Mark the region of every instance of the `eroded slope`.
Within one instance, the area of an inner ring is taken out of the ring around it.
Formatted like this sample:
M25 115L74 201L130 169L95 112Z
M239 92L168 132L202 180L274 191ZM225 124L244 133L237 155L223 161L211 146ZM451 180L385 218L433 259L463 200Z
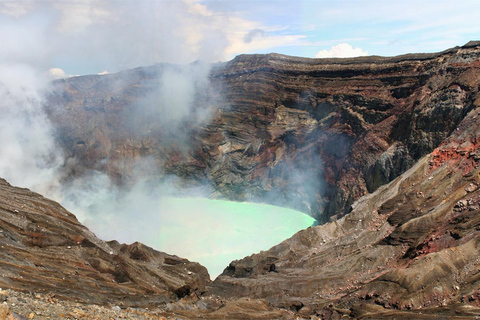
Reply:
M209 280L207 270L200 265L178 257L159 252L139 243L129 245L121 244L115 241L107 242L100 240L84 226L79 223L75 216L56 203L26 189L15 188L0 178L0 288L10 288L15 290L50 294L58 298L87 303L104 304L109 303L125 306L133 305L137 306L154 305L170 302L194 292L203 292L206 284Z
M478 130L479 112L474 109L462 122L449 139L397 179L355 203L353 211L337 221L305 230L267 251L233 262L211 285L209 293L231 299L240 297L265 298L277 307L292 308L304 315L319 315L328 318L344 315L353 317L374 318L395 316L408 318L426 316L434 314L465 316L476 314L480 311L480 284L478 274L480 267L479 251L480 247L479 219L480 207L480 134Z

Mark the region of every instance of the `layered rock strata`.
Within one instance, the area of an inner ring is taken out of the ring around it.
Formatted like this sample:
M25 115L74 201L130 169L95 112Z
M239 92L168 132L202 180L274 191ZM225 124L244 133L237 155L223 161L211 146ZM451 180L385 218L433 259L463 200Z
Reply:
M429 155L421 159L410 169L393 181L354 203L352 212L337 221L304 230L269 250L234 262L213 282L208 292L229 299L243 297L266 299L277 307L294 309L304 316L316 315L327 319L345 316L356 318L414 318L442 316L472 317L480 311L478 271L480 267L479 251L480 247L479 219L480 207L480 135L478 128L480 117L478 110L472 110L450 137Z
M393 180L448 137L467 113L479 105L480 47L478 42L472 42L437 54L413 54L389 58L367 57L348 59L306 59L275 54L261 55L241 55L227 63L215 65L210 72L208 86L199 86L193 98L190 113L172 128L163 121L176 106L158 98L165 70L174 67L166 65L139 68L111 75L78 77L56 81L47 107L70 165L66 174L71 177L81 175L84 170L95 169L106 173L119 184L131 184L142 171L139 164L148 159L149 177L160 181L171 174L182 179L188 185L207 185L212 188L211 196L239 200L257 201L295 208L325 221L333 215L341 216L350 210L351 204L362 196Z
M0 180L0 287L44 293L48 297L91 303L127 306L156 306L151 317L226 318L289 319L293 317L335 319L344 317L369 319L394 318L402 319L442 317L465 319L480 314L479 250L480 174L479 94L480 80L479 42L436 54L412 55L391 58L372 57L342 60L317 60L271 55L241 56L226 64L216 66L210 75L211 91L198 95L198 102L210 104L211 120L185 119L191 124L179 139L156 122L160 114L156 113L130 118L126 108L139 107L135 102L154 90L164 66L136 69L118 75L82 77L56 82L57 87L50 97L50 116L62 137L61 142L71 160L68 175L74 176L91 169L107 172L119 185L135 178L136 164L148 158L158 177L173 174L192 184L209 181L216 194L239 199L261 199L280 204L288 204L311 213L320 212L322 207L330 214L337 214L338 220L304 230L269 250L235 261L211 285L205 269L196 263L155 251L141 244L123 245L98 239L59 205L25 189L16 188Z
M144 306L164 304L194 293L200 294L209 280L207 270L199 264L174 256L159 252L139 243L129 245L121 244L115 241L106 242L98 238L84 226L79 223L75 216L56 203L28 190L11 186L4 180L0 178L0 288L9 288L15 290L47 294L53 297L85 303Z

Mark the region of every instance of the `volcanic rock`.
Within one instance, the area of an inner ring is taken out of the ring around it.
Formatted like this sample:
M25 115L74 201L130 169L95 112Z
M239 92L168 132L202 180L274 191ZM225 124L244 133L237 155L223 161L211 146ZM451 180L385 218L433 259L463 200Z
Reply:
M479 217L480 191L470 186L480 183L480 159L475 156L479 149L480 133L478 129L479 110L472 110L464 119L450 137L430 154L420 159L415 165L393 181L353 203L353 211L337 221L306 229L267 251L233 262L209 287L208 293L227 299L242 297L265 299L277 307L298 309L300 315L318 315L327 319L345 316L356 318L413 318L443 316L471 317L480 311L479 284L478 272L480 265L478 254L480 248ZM275 267L272 273L272 263Z
M126 109L139 106L133 103L154 90L165 65L131 70L116 75L79 77L55 82L48 109L72 164L69 175L73 177L85 170L98 170L108 173L118 184L129 184L134 177L135 164L147 155L159 176L173 174L191 183L210 182L217 195L238 199L263 199L273 203L287 205L315 214L325 211L337 220L301 231L269 250L232 262L214 282L210 283L205 269L196 263L156 251L141 244L123 245L98 239L61 206L25 189L16 188L0 180L0 287L45 293L50 299L69 299L84 303L111 304L118 306L157 306L148 317L231 319L351 318L374 319L448 318L453 319L472 318L480 313L480 252L480 133L478 129L480 98L480 43L472 42L462 47L435 54L409 55L391 58L369 57L350 59L304 59L273 54L240 56L228 63L215 66L210 75L211 90L198 96L199 109L204 101L217 103L209 121L186 119L185 133L179 141L156 123L159 113L130 119ZM84 312L78 307L71 317ZM128 125L133 120L143 125Z
M77 77L55 81L47 105L50 118L56 127L59 139L72 166L67 174L71 177L80 176L84 170L98 170L106 173L118 184L132 184L138 177L138 164L148 158L149 178L160 180L172 174L193 185L205 184L213 187L212 197L264 202L293 208L310 214L322 221L328 221L331 216L341 217L350 210L354 201L396 178L449 136L468 112L480 105L479 85L480 73L480 46L478 42L471 42L464 46L433 54L412 54L388 58L372 56L348 59L307 59L276 54L260 55L241 55L229 62L215 65L208 76L209 85L195 91L191 113L172 129L164 121L170 106L159 105L158 92L163 74L171 65L159 65L134 69L111 75Z
M79 223L75 216L56 203L28 190L14 187L0 178L0 288L9 288L14 290L49 294L53 297L85 303L145 306L175 301L187 294L204 292L209 277L206 269L197 263L156 251L140 243L128 245L114 241L106 242L99 239L84 226Z

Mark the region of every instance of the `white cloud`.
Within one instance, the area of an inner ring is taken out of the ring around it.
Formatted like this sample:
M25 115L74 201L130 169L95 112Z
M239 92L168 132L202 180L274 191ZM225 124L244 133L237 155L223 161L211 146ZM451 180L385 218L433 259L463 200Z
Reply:
M105 1L95 0L84 0L82 1L74 1L70 2L58 1L52 1L53 6L61 12L61 17L57 24L57 29L62 32L77 31L87 27L93 24L99 24L106 23L110 18L110 13L104 6Z
M317 58L345 58L352 57L367 56L369 51L365 51L360 48L353 48L350 44L346 43L342 43L335 46L332 46L330 50L322 50L318 52L315 56Z
M47 55L48 55L50 46L47 45L48 39L48 28L45 23L40 17L36 16L18 18L4 17L0 15L0 41L1 45L0 56L0 61L6 63L16 63L39 64L45 61Z
M268 49L276 50L277 47L295 46L296 45L300 46L305 45L305 39L308 38L304 35L286 34L282 33L286 30L286 26L269 26L263 25L257 22L233 16L229 16L228 19L228 23L224 28L228 41L228 45L225 49L224 54L225 59L230 59L239 54L256 52Z
M74 75L66 74L64 70L60 68L51 68L47 71L48 77L52 80L61 79L66 78L78 76L79 75ZM106 72L105 70L104 72Z
M68 77L65 73L61 68L52 68L48 70L48 74L51 79L59 79Z
M1 1L0 4L0 13L9 16L17 18L26 14L34 7L34 1L32 0L25 0L21 1Z
M200 0L117 1L93 0L70 1L48 0L39 5L28 0L18 2L0 1L0 42L7 45L0 52L0 58L6 56L17 62L28 62L40 69L47 70L52 67L61 67L68 74L90 74L105 70L116 72L124 69L164 62L183 64L198 60L210 62L225 61L239 54L262 51L281 46L301 45L306 37L288 31L286 25L272 25L258 22L241 12L231 11L230 5L215 11Z
M354 43L362 48L368 47L371 54L387 55L414 52L443 50L452 45L460 45L477 36L480 30L480 24L474 24L480 3L474 0L463 1L463 5L452 6L449 1L386 1L379 5L377 1L349 1L347 6L344 1L299 1L282 1L281 7L274 1L249 1L247 7L237 1L169 0L122 1L102 0L78 0L74 1L54 0L0 0L0 61L6 54L15 62L29 62L43 70L59 65L68 73L96 73L104 69L114 72L124 69L161 62L186 63L199 59L210 61L224 61L242 53L274 51L297 55L315 56L315 47L320 43ZM329 30L335 30L335 38L329 38ZM321 50L321 55L329 55L330 50ZM349 55L363 55L362 49ZM350 41L349 37L365 40ZM341 20L350 22L342 25ZM467 6L472 10L463 10Z
M268 35L266 31L261 29L256 28L245 35L243 40L244 40L245 43L249 43L256 39L265 37Z

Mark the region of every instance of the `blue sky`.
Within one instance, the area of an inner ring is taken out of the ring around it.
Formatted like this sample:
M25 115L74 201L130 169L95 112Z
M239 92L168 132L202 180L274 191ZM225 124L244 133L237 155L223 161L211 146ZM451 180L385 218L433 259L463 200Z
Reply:
M259 48L256 52L279 52L293 55L313 57L321 50L330 50L332 46L345 43L374 55L397 55L412 52L431 52L440 51L457 45L461 45L473 39L480 39L480 1L415 0L381 1L354 0L346 1L319 0L315 1L243 1L235 2L229 1L212 0L203 2L213 10L230 10L236 12L249 20L257 21L262 25L279 29L266 34L269 36L304 36L296 41L287 41L272 48Z
M383 0L307 0L267 0L261 1L243 0L127 0L117 1L95 0L22 0L12 1L0 0L0 39L2 46L0 61L6 63L24 63L32 65L41 70L55 68L60 75L91 74L105 71L113 72L142 65L148 65L160 62L187 63L198 59L210 61L226 61L241 53L266 53L271 52L308 57L375 55L391 56L413 52L431 52L440 51L480 38L480 1L476 0L422 0Z

